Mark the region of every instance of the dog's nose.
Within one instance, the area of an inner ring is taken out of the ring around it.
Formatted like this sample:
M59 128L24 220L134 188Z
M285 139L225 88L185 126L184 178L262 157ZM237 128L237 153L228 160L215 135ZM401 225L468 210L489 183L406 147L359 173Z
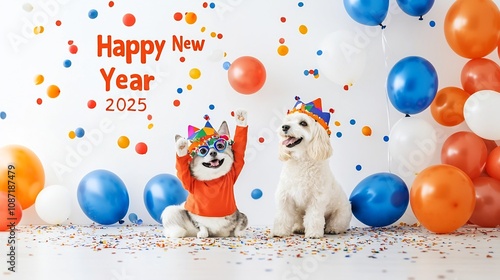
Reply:
M211 157L215 157L214 158L217 156L217 152L215 151L213 151L209 153Z
M287 132L290 128L290 126L288 125L282 125L282 128L283 132Z

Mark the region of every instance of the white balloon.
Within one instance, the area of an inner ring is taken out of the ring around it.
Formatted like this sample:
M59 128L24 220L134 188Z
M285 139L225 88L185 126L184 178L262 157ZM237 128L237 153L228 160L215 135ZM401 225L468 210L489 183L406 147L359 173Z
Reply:
M464 104L464 118L471 131L483 138L490 140L500 140L500 93L490 90L481 90L471 95Z
M437 147L437 133L433 126L426 121L415 117L404 117L394 124L390 132L388 146L392 165L397 169L392 171L403 177L413 176L428 166L435 155Z
M345 30L341 30L328 34L321 43L320 48L322 54L318 56L319 74L324 75L333 82L342 86L354 84L360 77L365 67L367 58L365 47L367 47L356 43L356 34L353 32Z
M69 191L66 187L59 185L52 185L46 187L39 192L35 201L35 209L39 217L45 222L49 224L60 224L67 220L71 213L71 196Z

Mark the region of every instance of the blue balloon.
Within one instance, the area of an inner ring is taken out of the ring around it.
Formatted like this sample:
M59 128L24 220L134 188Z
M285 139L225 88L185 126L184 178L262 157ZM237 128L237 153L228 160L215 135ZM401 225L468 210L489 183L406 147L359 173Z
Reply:
M121 179L115 174L106 170L94 170L83 177L78 186L77 195L79 204L86 216L95 222L104 225L109 225L118 222L124 218L129 208L129 196L125 185Z
M388 12L389 4L389 0L343 0L344 6L346 10L350 17L359 23L371 26L382 25L383 20L386 18Z
M178 205L186 201L188 193L183 187L182 183L177 177L170 174L159 174L150 179L146 185L144 191L144 202L147 209L152 218L161 224L161 214L166 207L172 205Z
M421 17L418 19L422 20L422 16L428 12L429 12L432 7L434 3L434 0L397 0L397 2L400 8L407 14L411 16L417 16Z
M426 109L431 104L435 97L438 87L438 77L435 69L431 63L422 57L415 56L411 56L402 59L394 65L388 75L387 82L387 90L389 98L393 106L399 111L405 114L416 114Z
M353 214L359 221L369 226L380 227L389 225L397 221L405 212L408 206L409 200L409 191L404 181L399 177L391 173L376 173L365 178L355 187L350 196L350 200Z

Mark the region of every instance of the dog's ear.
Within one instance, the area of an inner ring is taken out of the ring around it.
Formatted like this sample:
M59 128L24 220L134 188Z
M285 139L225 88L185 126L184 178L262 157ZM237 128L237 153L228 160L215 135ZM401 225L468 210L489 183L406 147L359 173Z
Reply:
M307 152L310 157L316 160L326 160L332 155L333 149L330 142L330 139L323 127L316 123L314 126L312 140L309 144L307 148Z
M221 135L227 135L230 139L230 134L228 126L226 121L223 121L219 129L218 130L218 134Z
M182 136L177 134L176 136L175 134L175 142L177 142L181 137L182 139Z

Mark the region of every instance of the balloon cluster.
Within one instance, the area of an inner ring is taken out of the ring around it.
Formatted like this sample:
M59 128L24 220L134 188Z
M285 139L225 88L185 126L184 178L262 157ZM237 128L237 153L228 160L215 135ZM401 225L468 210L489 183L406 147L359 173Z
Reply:
M439 233L451 232L468 222L481 226L492 227L500 225L500 149L493 140L500 140L500 130L496 129L500 120L500 67L494 62L484 57L500 46L500 11L492 0L456 0L446 14L444 29L447 42L453 51L463 57L471 59L464 65L461 74L461 87L444 87L438 91L438 79L436 71L430 62L421 57L413 56L403 58L392 67L387 79L387 91L390 102L397 110L406 115L393 126L390 133L389 150L392 160L398 164L398 173L406 175L417 174L410 188L409 199L412 210L419 222L431 231ZM379 216L396 217L402 212L396 211L388 200L380 197L388 197L397 184L385 178L385 183L393 188L380 188L381 183L373 178L388 175L375 174L362 181L354 190L351 196L352 212L360 221L373 227L393 223L391 219L381 220ZM349 15L357 22L368 25L381 25L386 13L388 1L343 1ZM429 109L436 122L444 126L455 126L465 121L471 131L461 131L448 136L441 149L441 164L428 166L437 150L436 130L425 120L409 116ZM408 14L420 17L429 11L435 1L415 0L398 0L399 7Z
M59 185L52 185L44 187L45 183L45 173L40 160L33 151L23 146L17 145L11 145L0 148L0 200L3 206L5 201L5 207L0 207L0 231L9 231L13 225L18 225L23 215L23 210L33 205L40 219L49 224L61 224L69 218L72 208L70 191L67 187ZM110 225L118 222L122 224L129 207L129 197L127 189L123 181L113 172L106 170L95 170L82 177L77 189L77 197L79 205L86 216L95 222L104 225ZM144 191L144 203L149 213L157 222L161 223L160 216L164 208L170 205L183 203L186 199L187 194L177 177L169 174L161 174L152 178L146 185ZM135 224L139 224L143 222L132 212L129 216L130 221Z

